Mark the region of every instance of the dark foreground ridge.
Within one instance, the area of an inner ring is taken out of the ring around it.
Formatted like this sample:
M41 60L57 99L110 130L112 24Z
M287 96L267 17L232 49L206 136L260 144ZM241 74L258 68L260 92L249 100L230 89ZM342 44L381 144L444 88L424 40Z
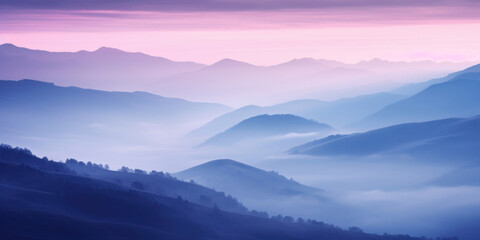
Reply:
M13 148L3 144L0 148L0 217L0 233L2 239L341 239L370 239L381 240L386 239L395 240L420 239L401 235L376 235L364 233L359 228L352 228L348 231L313 220L303 220L295 221L290 218L272 219L224 211L217 207L210 208L187 201L180 197L174 198L141 190L141 184L135 184L130 187L90 177L85 174L78 174L66 164L38 158L25 149Z

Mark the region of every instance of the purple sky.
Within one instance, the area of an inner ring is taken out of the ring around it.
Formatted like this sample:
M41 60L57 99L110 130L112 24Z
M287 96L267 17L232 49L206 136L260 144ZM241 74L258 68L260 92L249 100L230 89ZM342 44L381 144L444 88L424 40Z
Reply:
M217 1L179 0L160 1L148 0L133 1L129 0L112 1L80 0L69 1L61 0L5 0L0 2L0 43L9 42L25 47L59 51L93 50L101 46L109 46L131 51L140 51L177 60L191 60L209 64L224 58L231 58L263 65L274 64L294 58L304 57L325 58L351 62L377 57L395 60L416 60L429 59L440 61L478 60L480 50L480 1L469 0L443 1L425 0L421 1L413 0L371 0L367 1L341 0L319 1L306 0L288 1L221 0Z

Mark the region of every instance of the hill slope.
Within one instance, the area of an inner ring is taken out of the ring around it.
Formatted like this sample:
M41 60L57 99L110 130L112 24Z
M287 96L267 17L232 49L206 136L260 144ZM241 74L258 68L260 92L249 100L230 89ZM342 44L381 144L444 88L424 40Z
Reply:
M462 74L472 72L480 72L480 64L479 64L472 66L460 71L449 74L447 76L440 78L432 79L427 81L407 84L391 91L393 93L403 95L412 95L416 94L425 89L435 84L442 83L450 80Z
M387 106L381 110L369 116L357 123L353 125L355 128L362 129L376 128L401 123L421 121L426 121L438 119L454 117L469 117L474 116L480 113L480 72L475 73L465 73L457 76L446 82L433 85L413 96Z
M224 131L245 119L255 116L265 114L291 114L325 123L336 128L341 128L360 120L390 104L391 104L404 98L404 96L386 93L379 93L377 94L367 95L350 98L346 98L328 102L318 100L308 99L297 100L275 105L262 107L253 105L247 106L234 110L216 118L208 123L196 129L186 136L196 138L200 138L210 137L216 134Z
M273 198L298 195L311 196L320 196L320 190L302 185L292 180L290 180L274 172L269 172L235 161L227 159L221 159L208 162L185 170L175 174L176 177L187 180L193 180L202 185L214 188L218 190L226 192L241 198L251 198L246 196L252 196L266 198Z
M480 116L463 119L448 119L417 123L412 123L397 125L356 134L332 136L305 144L294 148L289 151L292 153L298 154L321 155L350 155L359 156L377 154L405 154L433 158L438 160L442 159L460 161L474 161L478 160L480 141Z
M202 239L320 239L324 238L354 240L380 239L391 240L415 239L407 236L372 235L356 231L345 231L335 227L314 221L295 223L288 218L276 220L227 212L216 208L208 208L182 200L163 196L129 188L123 186L65 172L56 172L45 169L41 170L21 163L22 158L33 158L27 153L10 149L2 148L3 154L0 158L0 231L3 239ZM16 158L6 161L4 155L12 155L12 151ZM42 161L38 158L31 161Z
M199 103L191 102L181 99L167 98L143 92L110 92L70 87L60 87L50 83L31 80L22 80L20 81L0 81L0 118L1 128L6 130L10 129L27 134L43 133L47 134L52 132L91 131L96 126L134 125L140 122L161 124L182 124L209 119L230 109L221 104Z
M291 133L323 133L332 132L334 129L325 124L321 124L311 120L289 114L283 114L269 115L265 114L246 119L225 131L210 138L203 145L230 145L241 141L245 141L265 138L270 137L280 136Z
M102 47L95 51L63 52L51 52L18 47L11 44L4 44L0 46L0 67L2 70L0 74L0 79L38 79L44 81L50 81L62 86L76 86L90 88L121 91L149 90L146 85L151 84L161 78L174 74L193 71L203 68L204 65L191 62L175 62L164 58L151 56L141 53L131 53L112 48Z

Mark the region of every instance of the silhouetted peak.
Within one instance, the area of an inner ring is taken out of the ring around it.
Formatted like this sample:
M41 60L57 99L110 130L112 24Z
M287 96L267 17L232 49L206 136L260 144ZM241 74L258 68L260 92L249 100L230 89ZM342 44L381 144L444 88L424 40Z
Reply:
M305 58L296 58L290 61L292 63L316 63L317 61L317 60L313 58L309 58L307 57Z
M4 49L2 48L7 48L11 49L14 48L19 48L13 44L9 43L3 43L5 44L1 44L0 47L0 48Z
M124 51L115 48L105 47L100 47L100 48L94 51L94 52L99 53L120 53Z
M211 65L213 67L238 67L251 66L255 66L248 63L243 62L227 58L225 58Z
M230 159L217 159L215 160L210 161L204 164L208 165L244 165L244 164L234 160Z
M36 80L28 79L24 79L16 81L21 84L33 85L54 86L55 86L54 83L40 81Z
M358 63L360 64L376 64L385 63L389 63L389 61L378 58L373 58L369 60L363 60Z
M221 170L230 169L239 169L237 168L246 169L257 169L251 166L234 160L228 159L218 159L216 160L208 161L208 162L198 165L190 169L205 169L218 170L223 169Z
M302 117L291 114L271 114L273 115L265 114L261 114L263 115L258 115L247 119L243 121L259 121L267 119L270 120L276 121L293 120L309 121L314 122L313 120L309 120Z
M27 51L32 51L32 50L25 48L16 46L16 45L10 43L0 44L0 51L4 53L10 54L14 54L23 53Z

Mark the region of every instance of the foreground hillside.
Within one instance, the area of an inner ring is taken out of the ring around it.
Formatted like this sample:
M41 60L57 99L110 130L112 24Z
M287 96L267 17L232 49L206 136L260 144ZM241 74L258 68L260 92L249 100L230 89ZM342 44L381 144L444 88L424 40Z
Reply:
M389 239L394 240L415 239L407 236L374 235L364 233L356 227L348 231L314 221L295 221L289 217L272 219L237 214L224 211L216 207L208 208L177 198L172 198L150 193L137 189L103 181L83 175L78 175L64 164L37 158L26 150L11 148L7 146L1 146L0 157L0 231L3 239L171 239L361 239Z

